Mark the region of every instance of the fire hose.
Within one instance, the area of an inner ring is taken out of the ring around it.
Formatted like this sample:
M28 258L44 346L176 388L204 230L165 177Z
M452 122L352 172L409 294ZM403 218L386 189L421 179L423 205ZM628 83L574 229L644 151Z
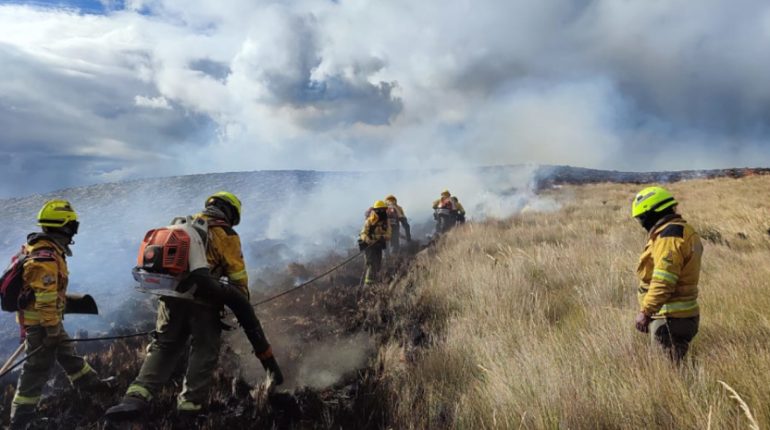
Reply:
M16 358L17 358L24 346L24 344L22 344L4 365L0 374L0 379L4 376L17 368L22 364L33 356L42 351L43 346L38 347L29 353L23 358L11 366L10 363ZM63 343L73 343L86 342L101 341L123 339L149 335L153 331L146 331L148 332L143 332L126 335L109 336L92 338L68 339L61 342Z
M307 281L278 294L253 304L252 307L256 307L270 302L307 286L338 270L351 262L363 254L366 249L364 249L324 272ZM17 349L0 369L0 378L1 378L13 371L36 354L42 351L43 345L28 353L24 358L12 365L11 364L20 354L25 344L21 344ZM145 336L150 334L154 331L148 331L125 335L108 336L92 338L68 339L62 343L72 343L115 340Z

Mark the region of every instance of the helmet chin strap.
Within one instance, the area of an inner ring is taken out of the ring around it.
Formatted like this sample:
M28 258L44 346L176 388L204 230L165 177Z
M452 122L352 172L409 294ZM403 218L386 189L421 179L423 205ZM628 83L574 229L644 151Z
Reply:
M66 227L54 228L48 227L44 228L44 232L55 238L59 242L63 245L67 246L75 244L74 237L77 233L72 231Z
M671 215L675 213L673 208L668 208L660 212L650 211L636 218L646 231L650 232L657 224L660 220L667 216Z
M640 223L643 228L649 233L656 223L657 223L658 219L657 217L652 216L652 214L645 214L645 215L637 217L637 219Z

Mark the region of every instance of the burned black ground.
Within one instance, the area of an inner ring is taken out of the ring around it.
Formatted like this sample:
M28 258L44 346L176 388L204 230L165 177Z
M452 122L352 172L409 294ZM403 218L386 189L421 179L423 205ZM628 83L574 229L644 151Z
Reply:
M334 384L321 388L312 388L296 384L287 388L268 389L264 383L250 384L242 376L242 364L233 347L224 346L220 359L220 368L216 373L208 411L191 421L182 421L175 412L176 396L180 390L185 363L180 363L173 378L159 394L142 420L129 424L111 424L102 419L103 412L118 401L139 370L149 338L145 337L109 342L81 343L78 348L101 375L115 377L114 388L102 393L79 393L71 388L65 376L58 369L40 405L40 418L33 428L46 429L145 429L199 428L204 429L288 428L305 429L328 428L388 428L387 396L381 372L376 363L377 347L399 335L406 343L419 344L426 338L419 328L419 317L409 318L391 293L395 280L408 269L409 258L390 258L383 282L370 287L360 286L363 259L358 260L315 284L256 309L272 337L290 337L302 340L275 352L290 380L305 345L363 334L373 342L368 359L359 367L348 371ZM308 266L293 265L281 274L275 274L270 281L275 287L252 300L257 301L285 288L309 273L317 273L341 258L332 256ZM152 327L153 307L144 300L129 305L133 311L131 324L124 318L122 328L114 333L145 330ZM17 372L1 380L0 404L4 408L0 422L6 425Z

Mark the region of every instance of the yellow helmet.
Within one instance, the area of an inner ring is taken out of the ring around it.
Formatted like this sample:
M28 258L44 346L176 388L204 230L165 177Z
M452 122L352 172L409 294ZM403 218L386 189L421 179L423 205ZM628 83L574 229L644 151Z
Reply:
M451 195L448 189L444 189L441 193L441 196L444 197L449 197Z
M236 225L239 223L241 216L242 203L234 194L226 191L220 191L207 198L206 202L206 206L213 204L217 200L223 201L229 205L235 210L234 217L235 219L232 220L232 224Z
M60 228L71 222L78 220L78 217L68 200L51 200L45 203L37 215L37 225L45 227L51 227Z
M677 205L678 203L670 192L661 187L653 186L644 189L637 194L632 204L632 216L636 218L651 211L657 212L661 212L666 209Z
M387 204L383 201L382 200L378 200L376 201L375 201L372 207L374 209L378 209L387 208Z
M397 200L395 196L391 194L391 195L386 196L385 199L386 203L388 201L391 201L395 203L397 202Z

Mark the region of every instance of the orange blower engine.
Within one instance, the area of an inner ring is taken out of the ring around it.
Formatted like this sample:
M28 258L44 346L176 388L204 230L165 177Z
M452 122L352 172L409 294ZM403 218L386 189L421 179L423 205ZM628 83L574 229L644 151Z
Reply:
M192 299L193 291L178 291L179 283L193 271L204 269L208 270L208 262L206 258L206 245L208 234L208 224L202 218L184 217L174 219L169 226L151 230L146 234L139 250L136 267L132 271L135 280L139 283L138 290L144 292L164 296Z
M188 254L190 246L190 237L184 230L176 229L161 228L148 231L140 247L138 258L137 266L149 272L168 274L176 276L183 274L188 270Z

